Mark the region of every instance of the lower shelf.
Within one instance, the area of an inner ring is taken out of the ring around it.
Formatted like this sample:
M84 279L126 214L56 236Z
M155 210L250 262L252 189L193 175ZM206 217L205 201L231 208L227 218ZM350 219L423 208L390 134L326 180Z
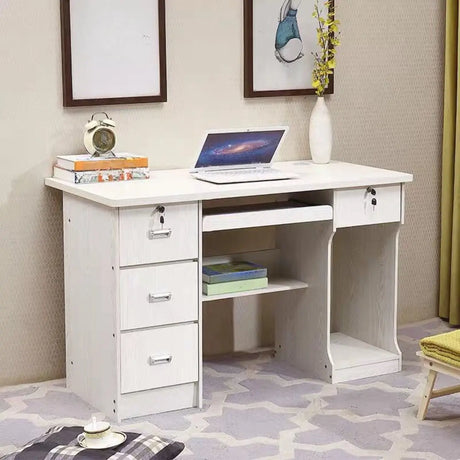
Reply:
M209 296L203 294L202 300L205 302L246 296L265 294L268 293L286 291L300 289L304 289L308 287L308 284L297 280L281 278L270 278L268 284L268 286L264 288L245 291L222 294Z
M336 383L385 374L400 371L401 359L399 355L379 348L341 333L332 333L330 339L330 348L333 367L332 383Z

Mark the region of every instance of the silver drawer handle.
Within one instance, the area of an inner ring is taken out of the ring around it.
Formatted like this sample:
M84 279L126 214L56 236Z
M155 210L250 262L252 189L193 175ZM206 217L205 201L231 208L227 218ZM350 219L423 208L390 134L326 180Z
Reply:
M172 359L172 355L161 355L157 356L150 356L149 359L149 363L152 367L154 365L167 364L171 363Z
M153 239L168 238L171 236L172 230L173 229L168 229L150 230L148 233L149 239Z
M161 293L149 294L149 303L154 303L170 301L172 297L172 293L168 292L170 293Z

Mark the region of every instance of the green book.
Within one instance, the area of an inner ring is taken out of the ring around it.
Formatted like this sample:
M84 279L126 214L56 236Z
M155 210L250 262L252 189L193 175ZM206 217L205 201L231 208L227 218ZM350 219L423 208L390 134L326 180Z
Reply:
M203 266L202 271L202 278L204 282L212 284L241 280L267 277L267 268L266 268L254 263L246 261L232 261L225 263L215 264Z
M214 295L230 293L264 288L268 286L268 277L262 278L250 279L210 284L203 282L203 294L208 295Z

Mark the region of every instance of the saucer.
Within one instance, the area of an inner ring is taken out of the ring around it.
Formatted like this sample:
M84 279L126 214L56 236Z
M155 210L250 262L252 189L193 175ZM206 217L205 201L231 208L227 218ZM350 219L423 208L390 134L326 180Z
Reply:
M113 448L118 446L125 442L127 438L126 434L122 432L113 432L109 435L107 435L107 440L103 445L95 447L91 447L87 445L86 439L83 438L82 440L78 439L78 443L81 447L89 449L104 449Z

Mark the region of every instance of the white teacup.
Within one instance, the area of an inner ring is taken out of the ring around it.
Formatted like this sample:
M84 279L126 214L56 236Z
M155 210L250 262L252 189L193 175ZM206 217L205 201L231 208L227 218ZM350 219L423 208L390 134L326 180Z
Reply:
M92 423L89 424L84 427L84 432L80 434L77 438L78 442L83 444L90 448L103 448L107 445L108 441L111 437L112 433L110 423L102 421L97 422L93 419Z

